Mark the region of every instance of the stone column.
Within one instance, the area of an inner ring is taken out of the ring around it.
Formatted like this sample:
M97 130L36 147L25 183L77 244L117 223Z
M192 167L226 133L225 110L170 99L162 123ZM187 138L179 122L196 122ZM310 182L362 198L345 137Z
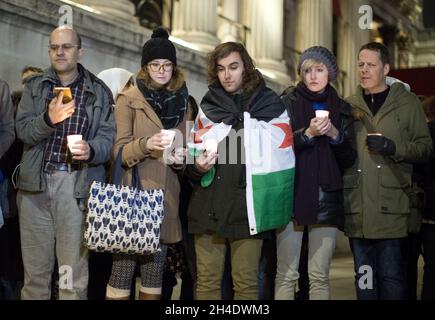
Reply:
M180 0L174 1L173 14L173 26L172 35L181 39L192 43L207 51L212 50L219 42L219 41L216 35L217 15L217 0Z
M267 1L261 0L245 0L244 6L247 27L250 29L247 34L246 45L248 51L255 61L257 66L264 74L272 79L285 85L290 83L290 78L287 73L287 69L283 59L283 27L284 7L283 0L271 0Z
M396 43L398 51L398 68L401 69L405 69L410 67L410 52L412 45L413 42L411 36L402 31L401 31L398 36L396 40Z
M333 21L332 0L299 0L297 7L296 47L297 50L302 51L312 46L317 45L323 46L331 50L332 48L332 37ZM349 1L342 1L339 3L347 2Z
M221 42L225 42L232 41L236 42L240 41L244 41L244 32L242 24L240 23L241 19L241 0L223 0L223 2L219 12L222 17L218 17L218 30L217 35Z
M135 5L131 1L127 0L108 1L104 0L74 0L74 2L88 6L98 11L107 18L123 23L132 23L137 25L139 24L138 19L135 15Z
M341 93L345 97L355 92L356 87L359 83L359 73L357 64L359 48L364 44L370 41L370 29L360 29L359 24L360 15L358 12L359 7L365 4L366 0L355 0L353 1L340 1L341 16L339 20L339 31L337 51L337 59L339 67L342 72L341 77L342 85L340 89Z

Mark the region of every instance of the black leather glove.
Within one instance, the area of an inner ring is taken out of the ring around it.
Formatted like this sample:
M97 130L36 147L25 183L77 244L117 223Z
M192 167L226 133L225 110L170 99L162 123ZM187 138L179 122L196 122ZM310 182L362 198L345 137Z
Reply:
M370 135L368 136L367 137L367 144L368 148L370 151L379 153L383 155L390 156L395 154L396 150L396 148L395 143L391 140L383 136L377 135Z

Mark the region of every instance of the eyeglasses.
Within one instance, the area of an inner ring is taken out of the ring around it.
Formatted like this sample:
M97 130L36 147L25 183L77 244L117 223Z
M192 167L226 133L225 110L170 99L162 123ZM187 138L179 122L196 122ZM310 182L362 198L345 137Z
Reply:
M63 44L59 45L55 44L50 44L48 47L51 51L56 52L57 52L59 48L62 48L63 51L67 51L70 50L75 47L80 47L79 45L75 45L67 43L68 44Z
M148 66L153 72L159 72L162 68L164 72L171 72L173 69L173 63L166 63L162 64L156 63L149 63Z

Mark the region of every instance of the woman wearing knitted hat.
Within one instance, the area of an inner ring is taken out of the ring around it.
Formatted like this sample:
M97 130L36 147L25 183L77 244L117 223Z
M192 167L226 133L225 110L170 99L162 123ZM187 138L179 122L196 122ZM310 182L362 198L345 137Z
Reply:
M122 159L124 168L124 181L131 181L131 170L133 166L138 166L141 184L144 189L163 188L165 193L164 219L161 228L160 245L162 251L146 256L114 254L111 275L106 291L106 299L129 299L132 280L135 270L136 264L140 263L141 277L141 284L139 299L150 300L160 299L167 244L175 243L181 240L181 227L178 215L178 206L180 186L177 174L182 168L186 151L183 147L175 148L177 141L185 141L186 121L191 119L192 110L188 102L188 91L186 87L183 73L177 67L176 50L172 42L168 39L169 35L165 29L157 28L153 33L151 39L144 44L141 63L141 68L119 94L116 101L115 114L117 132L114 150L115 157L122 146ZM176 129L177 134L181 133L184 137L176 136L175 143L167 134L167 129ZM167 158L163 162L163 156L168 154Z
M277 273L275 283L275 299L294 299L295 285L299 277L298 268L304 227L308 228L309 241L308 270L310 286L310 300L329 299L329 269L335 246L337 228L342 230L344 219L342 170L351 167L356 157L356 151L352 148L354 136L352 125L350 106L339 97L336 90L328 83L335 80L338 74L338 67L334 55L325 47L315 46L304 51L301 55L298 70L301 80L296 87L291 87L286 90L282 97L288 109L294 134L294 142L296 159L294 205L294 217L284 230L277 230Z

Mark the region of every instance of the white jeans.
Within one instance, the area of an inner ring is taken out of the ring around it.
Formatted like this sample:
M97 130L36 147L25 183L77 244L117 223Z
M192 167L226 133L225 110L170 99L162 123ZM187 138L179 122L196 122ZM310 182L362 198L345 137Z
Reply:
M330 298L329 287L329 272L332 256L335 249L337 228L329 226L316 225L308 227L308 271L310 286L309 296L311 300L326 300ZM277 272L275 282L275 300L294 300L296 283L299 278L298 269L303 236L303 226L294 227L292 220L284 229L277 230Z

